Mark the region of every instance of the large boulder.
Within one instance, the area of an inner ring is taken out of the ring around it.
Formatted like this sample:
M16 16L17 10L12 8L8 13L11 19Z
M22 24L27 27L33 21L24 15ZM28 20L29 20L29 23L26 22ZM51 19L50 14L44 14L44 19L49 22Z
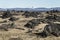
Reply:
M53 24L46 25L46 28L45 26L44 30L47 34L51 34L55 36L59 36L60 34L60 24L52 23Z
M60 24L52 23L50 24L49 24L45 26L43 31L40 33L34 33L37 35L41 35L39 36L45 37L53 35L57 37L60 36Z

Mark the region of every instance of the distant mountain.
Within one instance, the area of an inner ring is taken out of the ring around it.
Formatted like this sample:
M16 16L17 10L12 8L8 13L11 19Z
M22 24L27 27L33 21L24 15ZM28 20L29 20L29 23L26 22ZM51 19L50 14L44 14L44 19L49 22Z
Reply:
M0 11L7 11L7 9L1 8L0 7Z
M45 11L56 10L60 11L60 7L56 7L54 8L11 8L3 9L5 8L0 8L0 11L6 11L7 9L11 11L13 10L18 11L20 10L25 11Z
M18 10L27 11L31 11L33 9L31 8L10 8L7 10L11 10L20 11Z
M51 9L47 8L10 8L7 10L11 10L20 11L18 10L27 11L49 11Z
M54 7L56 8L51 8L51 9L60 11L60 7Z
M36 8L33 10L38 11L49 11L51 9L47 8Z

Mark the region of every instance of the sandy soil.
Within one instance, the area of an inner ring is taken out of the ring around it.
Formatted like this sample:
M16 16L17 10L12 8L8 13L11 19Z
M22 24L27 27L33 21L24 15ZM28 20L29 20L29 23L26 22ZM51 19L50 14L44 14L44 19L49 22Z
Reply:
M15 40L10 38L21 38L19 39L14 39L17 40L60 40L60 37L49 36L45 38L38 37L35 35L34 34L26 33L29 29L24 27L25 24L30 20L35 19L33 18L26 18L22 16L14 16L20 18L19 20L13 22L17 25L17 27L25 29L26 30L13 29L9 29L9 31L6 31L0 30L0 40ZM39 25L35 27L36 28L32 30L35 30L36 30L40 28L44 28L45 26L46 25L48 24L45 24L42 23L40 24ZM5 21L3 20L7 20L8 19L1 19L0 17L0 22ZM10 23L12 22L8 20L8 22L6 23ZM0 24L2 24L1 22ZM34 32L36 31L32 31Z

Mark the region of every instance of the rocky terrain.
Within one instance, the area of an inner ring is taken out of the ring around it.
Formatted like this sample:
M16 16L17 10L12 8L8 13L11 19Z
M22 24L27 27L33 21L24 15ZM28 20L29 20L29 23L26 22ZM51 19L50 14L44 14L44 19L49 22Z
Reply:
M13 11L15 10L11 11L7 10L8 11L0 11L0 40L60 40L60 11L54 10L43 12L37 11L39 12L32 11L34 12L30 11Z

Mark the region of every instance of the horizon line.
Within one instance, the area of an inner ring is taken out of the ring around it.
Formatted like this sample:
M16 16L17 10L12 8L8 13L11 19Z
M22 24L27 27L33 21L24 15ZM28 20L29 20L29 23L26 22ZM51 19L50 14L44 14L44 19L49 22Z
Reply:
M32 7L7 7L5 8L2 9L14 8L32 8ZM34 8L32 9L37 8L60 8L58 7L33 7ZM2 8L1 6L0 8Z

